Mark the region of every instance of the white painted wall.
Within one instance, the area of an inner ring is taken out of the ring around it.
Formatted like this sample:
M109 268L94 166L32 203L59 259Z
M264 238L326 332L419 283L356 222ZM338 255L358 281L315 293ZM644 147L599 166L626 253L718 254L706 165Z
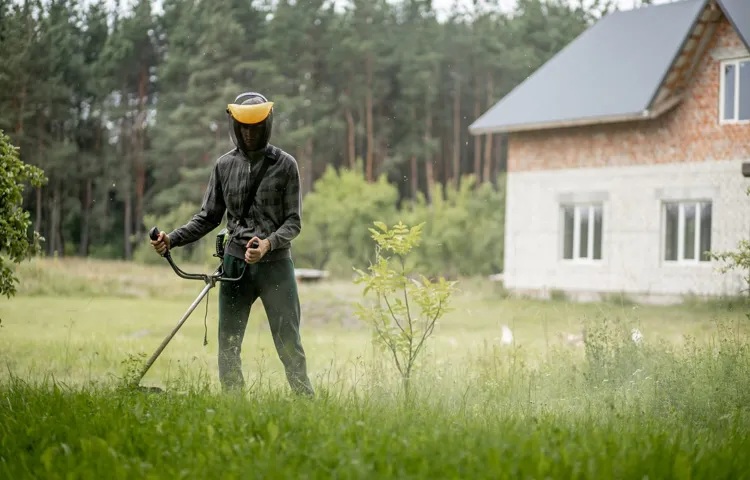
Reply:
M555 288L580 297L603 292L625 292L649 301L664 295L675 299L687 294L706 295L734 294L745 288L739 272L723 274L717 271L718 263L704 261L697 265L670 265L663 262L662 204L663 200L710 197L712 201L712 251L734 250L739 240L750 238L750 198L745 194L750 181L741 175L741 160L733 161L577 169L509 173L507 177L507 207L505 233L505 261L504 284L511 290L547 293ZM562 226L560 212L560 199L572 197L578 199L603 198L603 260L598 264L576 264L562 259Z

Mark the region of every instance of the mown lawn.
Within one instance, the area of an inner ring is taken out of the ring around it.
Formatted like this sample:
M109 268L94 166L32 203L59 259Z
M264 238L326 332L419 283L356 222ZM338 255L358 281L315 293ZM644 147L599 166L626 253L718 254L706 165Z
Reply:
M452 313L438 326L414 382L414 397L407 401L387 356L372 347L370 331L353 316L352 303L360 299L358 287L340 281L302 286L303 339L317 396L313 401L291 398L267 329L261 303L256 304L244 342L243 359L249 387L243 396L229 396L218 393L216 361L216 290L212 291L208 311L208 346L203 346L205 304L200 305L142 382L167 388L165 395L145 395L119 390L120 382L139 354L151 354L200 290L201 284L178 279L167 268L84 261L43 261L21 266L21 295L0 304L0 478L712 478L750 478L750 390L747 304L738 301L666 307L637 306L622 302L583 305L504 298L496 287L482 280L462 280ZM560 335L579 332L587 325L586 347L567 346ZM500 343L501 325L507 323L514 335L513 346ZM639 328L645 340L636 346L629 338L630 328Z

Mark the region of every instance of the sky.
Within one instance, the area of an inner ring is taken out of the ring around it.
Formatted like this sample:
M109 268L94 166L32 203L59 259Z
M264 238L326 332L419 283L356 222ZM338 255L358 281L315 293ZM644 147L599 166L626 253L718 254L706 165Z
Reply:
M433 7L439 12L439 16L448 12L456 1L470 8L474 0L433 0ZM636 0L615 0L615 4L621 9L629 9L639 2ZM508 10L512 9L516 2L516 0L500 0L501 7ZM153 0L157 11L161 2L160 0ZM654 3L661 3L674 0L655 0ZM111 5L115 4L115 0L108 0ZM122 3L126 5L131 3L127 0ZM333 0L338 3L342 0ZM89 2L84 0L84 4Z
M449 11L451 7L456 0L433 0L433 5L436 10L441 11ZM638 0L617 0L615 3L622 9L630 9ZM500 0L501 7L508 10L512 9L516 2L515 0ZM472 4L472 0L458 0L463 4L469 6ZM654 2L658 4L662 2Z

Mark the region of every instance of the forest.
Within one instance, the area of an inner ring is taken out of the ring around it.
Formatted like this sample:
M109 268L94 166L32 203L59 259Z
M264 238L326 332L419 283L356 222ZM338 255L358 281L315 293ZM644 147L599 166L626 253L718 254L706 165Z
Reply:
M502 135L471 136L467 126L600 17L614 8L611 3L553 0L519 0L512 11L501 11L497 1L477 1L462 7L460 2L441 20L429 0L354 0L345 5L325 1L177 0L121 2L113 9L104 1L48 0L0 1L0 123L25 162L42 168L48 180L42 187L26 189L23 207L31 212L32 229L42 234L44 255L153 260L153 252L143 251L148 228L157 221L163 229L176 228L198 210L213 161L231 148L225 108L242 91L259 91L275 102L273 143L296 157L303 186L303 231L294 246L299 265L320 268L356 263L369 254L367 226L375 219L427 221L423 267L444 274L484 274L502 270L505 153L506 141ZM201 241L179 254L202 259Z

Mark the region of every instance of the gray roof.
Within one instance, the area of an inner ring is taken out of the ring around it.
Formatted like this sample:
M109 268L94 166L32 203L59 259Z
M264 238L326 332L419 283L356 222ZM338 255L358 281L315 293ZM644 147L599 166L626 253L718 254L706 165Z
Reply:
M469 128L472 134L528 129L565 122L612 118L631 119L645 114L705 5L707 0L685 0L679 2L649 6L627 11L617 11L604 17L569 44L476 120ZM723 0L725 4L734 3L738 10L748 8L750 0Z
M748 49L750 50L750 0L718 0L718 2L727 17Z

